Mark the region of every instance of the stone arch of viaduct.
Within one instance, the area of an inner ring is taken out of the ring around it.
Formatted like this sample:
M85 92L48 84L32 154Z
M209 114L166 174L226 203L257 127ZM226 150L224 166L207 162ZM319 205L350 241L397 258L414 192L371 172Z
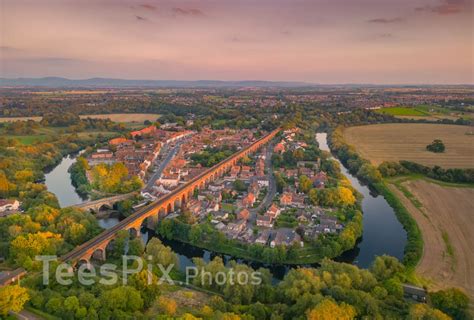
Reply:
M139 235L141 226L146 221L152 225L157 223L159 219L173 212L180 206L187 202L196 189L204 189L211 182L222 176L232 168L241 158L254 152L267 143L278 133L280 129L276 129L251 145L243 149L192 179L187 183L177 188L170 193L161 197L149 205L139 210L113 227L107 230L85 243L77 247L67 254L60 258L61 260L70 262L73 266L79 262L90 263L91 259L105 260L106 248L120 230L127 230L133 235Z

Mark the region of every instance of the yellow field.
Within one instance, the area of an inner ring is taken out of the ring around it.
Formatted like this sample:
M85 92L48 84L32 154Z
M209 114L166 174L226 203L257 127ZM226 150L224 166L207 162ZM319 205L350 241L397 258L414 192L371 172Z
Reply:
M474 142L473 127L453 125L429 124L378 124L362 126L352 127L344 129L344 137L347 143L354 146L363 158L370 160L373 164L378 165L384 161L392 161L407 160L430 166L438 165L444 168L474 168ZM426 146L431 143L435 139L441 139L444 143L447 150L443 153L433 153L426 150Z
M161 115L155 114L145 114L134 113L130 114L104 114L82 115L79 117L83 118L87 118L106 119L108 118L115 122L138 122L142 123L146 120L152 121L156 121L156 119ZM22 120L23 121L29 120L40 121L43 117L13 117L11 118L0 118L0 122L9 122Z
M451 187L423 180L410 180L400 184L414 197L410 201L394 184L390 185L391 190L398 196L417 223L423 236L424 248L423 256L416 269L417 273L432 281L430 287L435 290L453 286L460 287L464 289L472 299L474 295L474 249L472 245L474 241L474 216L472 212L474 205L474 188Z
M12 117L4 118L0 117L0 123L2 122L6 122L23 121L30 120L39 121L43 118L41 117Z

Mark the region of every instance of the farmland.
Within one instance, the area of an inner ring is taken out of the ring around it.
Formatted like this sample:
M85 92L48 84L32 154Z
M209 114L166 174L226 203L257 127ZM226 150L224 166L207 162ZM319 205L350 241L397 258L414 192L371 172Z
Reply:
M395 116L425 116L430 114L416 108L404 107L389 107L391 108L386 108L380 109L376 112L383 114L387 114Z
M378 165L384 161L393 161L406 160L413 161L428 166L438 165L444 168L474 168L474 135L472 134L473 128L467 126L432 124L379 124L371 125L351 127L344 129L344 137L348 144L353 145L364 159L369 159L374 165ZM426 150L426 146L435 139L441 139L444 143L447 150L443 153L433 153Z
M431 281L429 285L434 289L445 288L451 286L456 286L465 289L471 297L474 297L474 249L471 244L474 243L474 235L472 231L474 227L474 217L471 212L474 205L474 188L450 186L423 179L406 179L401 181L397 181L390 186L392 190L401 200L416 221L422 233L424 245L424 252L421 260L416 270L418 274Z
M442 107L430 105L420 105L416 106L408 106L410 107L403 106L383 108L377 110L376 112L382 114L391 115L397 118L404 119L422 120L435 121L442 119L446 119L455 120L462 118L463 119L473 119L474 115L471 111L462 112Z
M115 114L96 114L80 115L81 118L109 119L112 121L125 123L138 122L142 123L146 120L152 121L156 121L160 115L156 114L150 114L132 113L128 114L120 113ZM29 120L40 121L42 117L4 117L0 118L0 122L4 122L23 121Z

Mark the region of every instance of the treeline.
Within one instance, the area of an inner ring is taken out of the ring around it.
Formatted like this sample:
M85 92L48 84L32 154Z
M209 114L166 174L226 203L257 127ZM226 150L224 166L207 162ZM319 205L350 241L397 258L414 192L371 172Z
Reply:
M416 266L422 255L423 249L423 242L421 232L416 222L399 200L386 186L382 179L382 175L378 169L371 165L369 161L362 158L357 152L353 146L347 145L343 138L342 127L338 126L328 136L328 143L331 149L345 166L355 175L361 180L366 182L374 189L383 196L394 210L398 219L407 233L407 243L405 247L403 263L408 267L412 267Z
M198 272L191 280L191 284L195 290L186 290L186 297L192 298L200 290L207 292L207 297L197 306L190 306L179 300L177 293L185 291L175 286L170 288L156 284L161 273L154 267L151 274L147 272L146 261L142 271L130 276L126 285L108 286L80 286L76 280L73 285L66 287L53 283L45 289L36 281L28 281L30 300L29 305L65 319L141 319L151 314L159 319L232 319L236 320L313 319L422 319L447 320L451 317L458 319L468 319L468 297L459 290L450 289L430 294L433 302L429 304L408 302L404 297L403 284L406 280L405 267L392 257L382 256L376 258L370 269L361 269L349 264L333 262L327 259L323 260L319 268L299 268L290 270L280 283L273 285L271 275L268 270L262 268L255 270L248 266L231 261L226 265L219 256L206 263L200 257L193 260ZM175 263L173 257L166 253L169 249L153 239L141 252L152 257L153 263L159 263L166 267ZM146 284L150 276L153 284ZM173 273L171 277L176 278L180 276Z
M438 166L431 167L431 168L414 162L401 160L400 165L411 173L415 173L422 174L429 177L433 179L454 183L474 183L474 169L455 169L457 168L449 169L444 169Z

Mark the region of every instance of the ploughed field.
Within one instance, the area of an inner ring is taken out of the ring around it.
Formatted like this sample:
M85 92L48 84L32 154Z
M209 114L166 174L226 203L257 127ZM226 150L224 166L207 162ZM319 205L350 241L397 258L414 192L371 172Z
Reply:
M435 289L445 288L453 286L463 288L473 300L474 296L474 210L474 188L466 187L456 187L435 183L422 179L416 179L390 184L391 190L398 196L417 223L421 231L424 244L424 250L422 258L416 269L417 273L433 281L429 286ZM410 200L406 195L408 191ZM400 188L405 189L403 193Z
M378 165L384 161L393 161L406 160L413 161L428 166L438 165L444 168L474 168L474 128L469 126L433 124L378 124L374 125L357 126L344 129L344 136L345 140L348 144L353 145L363 158L370 160L373 164ZM441 139L446 147L445 153L433 153L426 150L426 146L431 143L435 139Z

